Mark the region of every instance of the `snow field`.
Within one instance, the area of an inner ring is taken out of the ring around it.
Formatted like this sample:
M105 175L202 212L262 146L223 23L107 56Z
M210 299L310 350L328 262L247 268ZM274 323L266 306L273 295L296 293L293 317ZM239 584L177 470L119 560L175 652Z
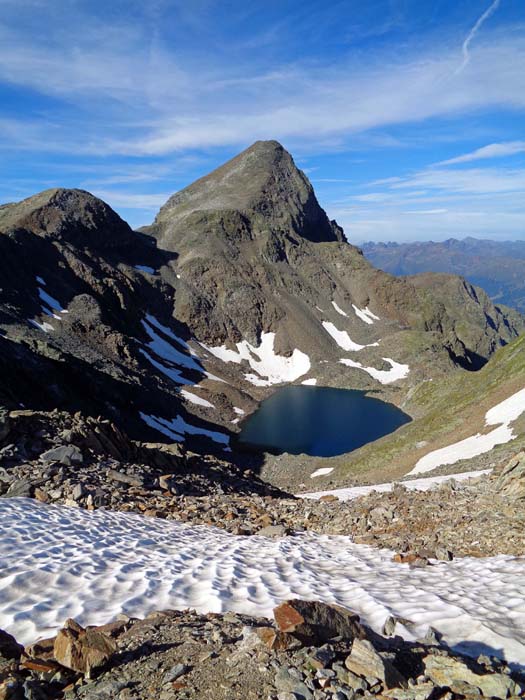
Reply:
M177 443L184 440L186 435L201 435L209 438L218 443L229 445L229 436L219 431L213 431L188 423L181 415L171 419L150 415L140 412L141 419L150 427L162 433Z
M346 351L355 352L359 351L367 347L374 347L380 344L377 342L367 345L363 345L353 342L347 331L340 331L333 323L324 321L322 323L324 328L335 341L339 347Z
M409 474L419 474L429 472L439 466L453 464L461 460L473 458L489 451L499 444L507 443L515 437L514 433L509 424L515 421L525 410L525 388L512 395L489 410L485 416L485 426L500 426L485 434L478 433L465 439L442 448L430 452L419 460Z
M202 345L206 350L224 362L232 362L239 364L245 359L256 374L249 373L245 374L245 378L256 386L267 386L294 381L309 371L311 366L310 357L298 349L294 349L291 356L287 357L276 354L274 350L275 332L261 333L261 341L259 346L255 347L245 340L236 344L237 350L229 349L225 345L213 347Z
M390 492L396 482L361 486L314 492L297 494L300 498L318 499L323 496L328 495L334 495L343 501L350 500L367 495L373 491L380 492ZM447 481L453 480L458 481L466 480L490 473L490 469L462 473L451 475L445 475L409 480L398 483L409 490L429 490ZM309 475L312 478L328 474L332 472L334 468L321 468Z
M202 612L235 611L258 616L270 616L274 606L287 598L300 597L340 604L357 612L367 624L379 631L390 614L406 618L414 623L397 629L406 639L423 635L431 624L452 647L468 641L474 655L486 645L514 662L525 663L525 607L522 583L525 575L525 559L501 556L485 559L463 558L416 570L392 561L392 552L353 543L349 538L304 533L276 540L259 536L239 537L211 527L193 526L136 515L46 505L27 498L0 499L0 568L0 626L25 644L55 633L69 616L84 624L103 624L122 612L140 617L154 610L190 607Z
M355 314L363 321L368 325L372 325L375 320L380 320L380 318L369 310L367 305L364 310L359 308L354 304L352 304Z
M383 360L392 366L389 370L378 370L372 367L366 367L359 362L344 358L339 360L340 363L353 368L361 369L378 381L383 384L388 384L404 378L408 375L410 370L409 365L398 363L391 359L392 358L383 358Z

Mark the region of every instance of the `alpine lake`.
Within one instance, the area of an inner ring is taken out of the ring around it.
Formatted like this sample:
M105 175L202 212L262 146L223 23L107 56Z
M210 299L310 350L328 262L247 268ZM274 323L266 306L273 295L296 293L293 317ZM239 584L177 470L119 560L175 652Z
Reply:
M272 396L262 402L256 411L241 423L241 431L237 438L238 449L261 450L272 453L304 454L320 457L329 457L349 452L392 432L412 419L394 405L369 396L364 391L308 386L288 386L277 390Z

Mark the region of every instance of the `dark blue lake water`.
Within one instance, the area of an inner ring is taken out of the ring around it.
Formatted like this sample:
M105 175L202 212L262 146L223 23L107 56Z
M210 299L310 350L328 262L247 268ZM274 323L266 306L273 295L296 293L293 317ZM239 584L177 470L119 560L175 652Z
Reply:
M402 425L410 421L410 417L395 406L365 395L363 391L305 386L290 386L278 390L260 405L256 412L242 423L238 443L239 447L259 448L274 453L308 454L314 456L328 457L348 452L392 432Z

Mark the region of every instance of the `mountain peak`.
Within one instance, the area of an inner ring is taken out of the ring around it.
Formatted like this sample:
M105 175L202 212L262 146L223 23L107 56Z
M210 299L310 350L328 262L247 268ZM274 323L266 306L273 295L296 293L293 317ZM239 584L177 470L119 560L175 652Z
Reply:
M180 236L184 236L188 226L188 217L194 220L198 213L238 212L250 219L254 235L259 228L276 233L291 233L315 242L344 241L342 230L335 223L330 221L316 199L312 186L303 172L297 168L292 157L281 144L274 140L258 141L223 165L172 196L160 211L155 221L155 226L164 245L175 250Z
M128 224L122 220L114 210L104 202L88 192L80 189L50 188L17 203L11 203L0 207L0 232L23 230L42 237L62 239L76 245L88 245L96 247L109 248L116 247L130 242L134 235Z

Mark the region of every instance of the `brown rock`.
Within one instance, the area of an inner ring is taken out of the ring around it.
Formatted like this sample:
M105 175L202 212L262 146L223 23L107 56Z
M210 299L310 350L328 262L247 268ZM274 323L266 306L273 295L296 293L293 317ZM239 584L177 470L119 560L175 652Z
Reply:
M276 650L285 650L291 647L296 640L291 635L278 631L271 627L260 627L255 629L255 633L259 638L269 649Z
M62 630L58 633L54 643L54 657L61 665L86 675L89 677L94 670L103 666L117 649L115 642L107 636L96 629L92 628L85 629L73 620L69 619Z
M55 637L52 638L42 639L26 647L25 651L28 657L32 659L45 660L54 659L54 647Z
M292 634L305 643L314 642L324 642L336 636L341 636L347 639L364 638L366 633L359 621L359 616L348 610L336 605L330 605L315 601L297 600L288 601L276 607L273 612L276 623L280 631Z
M328 494L321 496L318 501L327 502L338 502L339 498L336 496L332 494Z
M59 664L51 660L31 659L24 659L20 665L21 668L38 672L53 672L58 670L62 667Z

